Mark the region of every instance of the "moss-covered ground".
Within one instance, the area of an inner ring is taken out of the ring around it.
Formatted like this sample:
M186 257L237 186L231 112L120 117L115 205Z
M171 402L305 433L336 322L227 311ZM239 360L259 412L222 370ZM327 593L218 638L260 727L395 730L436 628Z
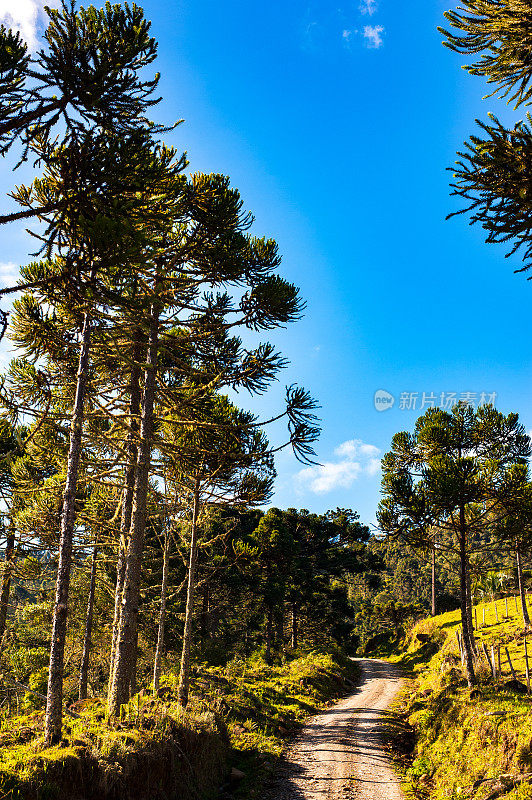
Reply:
M402 665L406 676L405 686L394 708L397 719L398 740L410 735L415 745L412 755L403 766L406 796L435 800L496 800L524 800L532 797L532 697L518 692L515 686L507 685L513 678L506 656L506 647L519 681L525 685L524 628L520 609L512 597L494 602L476 605L476 636L480 654L476 666L478 686L469 691L463 673L456 634L460 624L460 612L455 611L424 620L416 625L400 653L391 657ZM501 647L501 674L494 680L483 651L482 642L491 656L492 644L496 653ZM529 664L532 670L532 636L528 633Z
M267 665L262 661L234 660L225 667L197 666L194 671L191 698L186 711L179 707L176 696L177 678L170 673L162 679L160 697L154 698L147 692L138 693L123 709L119 719L109 718L103 700L95 698L75 704L72 708L80 717L65 717L64 740L59 747L43 748L44 710L37 709L15 716L5 716L0 725L0 797L4 800L51 800L62 798L74 800L156 800L175 797L184 800L216 796L222 784L227 797L260 798L265 780L276 767L285 739L300 726L306 717L349 689L356 675L355 665L343 656L310 653L276 666Z

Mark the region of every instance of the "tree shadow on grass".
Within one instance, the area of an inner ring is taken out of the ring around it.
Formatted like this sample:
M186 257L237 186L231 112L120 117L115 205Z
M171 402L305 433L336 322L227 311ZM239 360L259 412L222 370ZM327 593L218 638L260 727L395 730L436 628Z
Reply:
M305 800L305 794L294 784L292 779L296 777L294 770L299 768L288 762L284 755L267 754L257 749L243 751L233 750L231 760L232 766L243 773L245 777L233 779L229 776L227 780L221 788L218 800ZM301 774L305 771L301 768Z
M424 644L413 653L405 653L402 657L400 662L402 671L405 677L413 677L415 673L415 668L420 665L425 663L437 653L440 647L440 643L436 641L430 641Z

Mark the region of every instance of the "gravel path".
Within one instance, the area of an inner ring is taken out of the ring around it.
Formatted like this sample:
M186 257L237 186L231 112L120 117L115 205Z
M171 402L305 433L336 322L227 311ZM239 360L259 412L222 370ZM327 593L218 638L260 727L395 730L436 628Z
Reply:
M309 721L286 754L284 767L273 790L271 800L354 800L402 800L403 796L381 740L384 717L383 712L391 702L399 687L400 681L398 670L387 662L371 659L356 659L362 672L360 684L356 692Z

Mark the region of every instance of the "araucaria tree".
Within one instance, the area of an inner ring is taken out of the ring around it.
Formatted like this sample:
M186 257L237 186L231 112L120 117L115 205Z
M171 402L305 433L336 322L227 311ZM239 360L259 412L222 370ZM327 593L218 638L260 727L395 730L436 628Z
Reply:
M31 59L19 37L2 28L0 42L10 49L0 57L0 85L4 86L0 139L3 154L15 146L43 173L11 194L22 210L0 218L3 223L36 217L41 225L32 232L41 247L37 259L23 269L19 289L25 292L16 303L11 334L21 351L2 387L2 402L14 426L22 416L38 455L38 467L22 460L18 467L19 488L34 481L33 493L19 514L20 525L28 527L39 504L46 516L34 524L58 559L47 696L45 739L48 746L60 741L62 733L64 661L72 564L76 550L94 555L80 674L80 695L86 694L96 575L96 546L109 550L109 537L116 537L118 557L108 692L109 710L117 714L132 692L136 671L138 624L144 549L150 502L159 479L169 477L177 507L190 509L192 523L182 673L182 700L186 703L197 533L203 506L230 503L241 509L264 501L270 491L273 452L288 445L303 462L313 458L313 444L319 432L314 414L315 402L305 390L291 385L274 421L287 420L287 438L271 448L261 430L269 422L230 405L225 393L242 389L252 395L264 393L286 362L270 343L245 344L251 335L276 328L298 319L304 307L297 288L277 274L281 259L275 241L251 235L253 217L245 211L239 194L225 175L185 175L187 160L158 139L163 129L147 119L158 77L142 81L138 72L153 61L157 49L141 10L134 6L79 9L64 3L58 11L48 10L47 49ZM46 442L52 442L49 470L44 463Z
M488 123L477 120L480 130L465 143L466 149L458 154L459 160L453 169L453 194L466 201L462 209L454 213L469 213L472 223L479 223L487 232L487 243L504 243L509 248L507 257L521 252L523 264L517 271L526 271L531 267L532 249L530 206L532 163L532 133L529 116L512 126L503 125L495 115L490 114ZM532 55L531 12L528 3L511 0L465 0L458 9L445 14L450 26L450 30L439 28L445 36L444 44L456 52L475 58L466 68L468 72L487 81L492 90L489 95L504 98L516 108L529 106L532 101Z
M253 394L264 392L285 362L269 343L262 343L252 349L244 347L239 331L272 329L298 318L302 308L298 290L275 273L280 261L275 241L250 236L251 216L243 211L240 195L223 175L195 175L184 187L171 234L160 241L156 258L146 258L143 269L149 271L150 325L146 333L148 365L144 372L139 432L131 517L114 657L109 688L109 707L116 713L129 696L131 675L134 664L141 568L146 520L146 501L153 454L166 452L172 444L155 435L156 422L165 422L183 430L192 425L218 435L232 433L227 421L218 419L215 414L205 420L204 411L211 395L232 389L244 389ZM309 458L317 433L313 413L314 403L306 392L291 386L287 392L285 407L280 416L287 419L289 431L288 442L301 459Z
M467 680L471 687L476 681L474 666L474 643L470 601L470 556L486 539L486 533L495 520L507 517L509 504L517 504L522 496L523 483L515 477L515 465L525 465L531 453L530 440L516 414L504 415L490 406L480 406L475 410L464 404L458 404L450 413L439 409L430 409L418 419L413 433L401 432L393 437L391 450L384 456L382 485L384 497L379 507L378 520L382 530L416 547L427 548L428 540L437 531L439 546L453 550L459 557L461 613Z

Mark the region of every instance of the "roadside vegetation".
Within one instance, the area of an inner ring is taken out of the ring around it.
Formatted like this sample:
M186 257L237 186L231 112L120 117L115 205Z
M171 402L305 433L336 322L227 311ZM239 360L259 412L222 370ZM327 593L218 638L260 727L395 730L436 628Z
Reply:
M398 769L402 773L407 796L421 800L493 800L500 797L509 800L521 800L532 797L532 696L527 694L524 649L524 629L520 610L511 596L506 617L506 598L496 599L497 615L494 601L476 606L479 623L475 636L479 655L475 662L478 684L472 689L468 688L456 634L460 628L459 610L420 621L403 642L402 652L388 656L401 665L405 673L405 684L393 710L391 743L394 748ZM501 646L501 668L495 679L483 653L482 642L489 653ZM505 649L507 647L517 681L508 662ZM485 612L485 626L480 620Z
M119 718L109 715L104 698L92 698L74 703L70 709L76 716L66 716L62 745L44 749L44 709L35 709L36 699L29 693L21 700L19 712L3 721L0 731L0 789L3 797L33 800L78 797L94 800L117 798L148 800L175 796L185 800L219 796L220 788L227 797L260 798L265 784L277 767L283 745L307 716L352 687L356 678L356 667L338 651L334 654L294 654L282 666L267 665L262 658L250 659L235 658L221 669L202 664L193 668L189 702L185 710L179 702L179 675L162 675L159 697L142 690L122 707Z

